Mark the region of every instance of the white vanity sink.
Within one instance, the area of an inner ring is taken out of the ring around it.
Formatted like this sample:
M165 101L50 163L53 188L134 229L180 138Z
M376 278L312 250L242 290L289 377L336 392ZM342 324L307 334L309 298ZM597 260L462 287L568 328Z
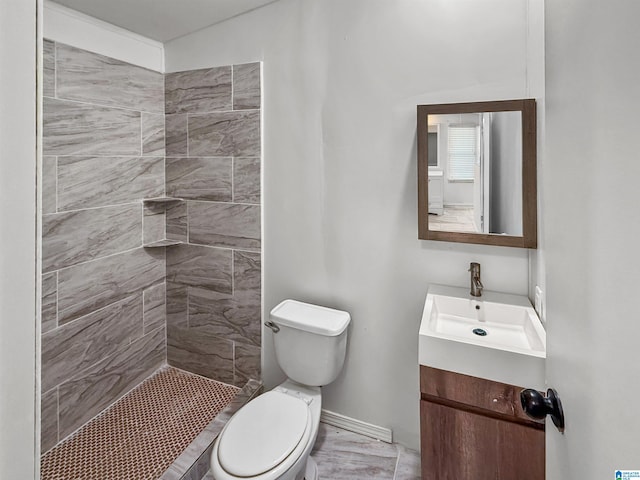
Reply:
M419 363L423 365L518 386L544 390L545 384L546 333L543 326L527 297L486 291L479 297L470 296L469 289L432 284L428 291L419 332Z

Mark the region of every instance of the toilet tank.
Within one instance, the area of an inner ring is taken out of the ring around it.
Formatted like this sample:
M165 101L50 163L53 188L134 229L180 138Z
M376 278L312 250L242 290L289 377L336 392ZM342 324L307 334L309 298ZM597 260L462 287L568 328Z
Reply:
M278 363L289 379L307 386L324 386L335 380L343 366L346 352L347 328L350 321L350 313L292 300L285 300L275 307L270 313L271 321L279 327L279 331L273 335L276 356Z

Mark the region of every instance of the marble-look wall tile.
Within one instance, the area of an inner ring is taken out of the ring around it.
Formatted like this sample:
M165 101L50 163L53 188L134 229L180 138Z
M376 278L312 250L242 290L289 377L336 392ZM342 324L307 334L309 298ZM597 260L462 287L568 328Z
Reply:
M189 289L189 325L206 330L213 335L235 341L260 347L261 343L261 259L259 253L234 251L234 289L233 296L194 288Z
M188 219L187 211L187 202L183 203L180 203L168 206L166 210L166 234L168 239L176 240L184 242L187 242L187 217Z
M166 158L166 191L168 196L188 199L227 202L232 199L232 158Z
M174 326L187 327L188 323L188 286L167 281L166 286L166 322L168 327ZM167 333L171 333L169 329Z
M62 44L56 43L56 76L57 94L58 98L67 99L89 103L121 107L142 111L164 113L163 74L88 51Z
M192 245L183 245L168 249L166 256L167 281L193 287L197 287L223 293L232 293L232 251L228 250Z
M143 306L143 313L144 335L166 324L166 284L162 283L145 290L143 294L144 301Z
M58 441L58 391L57 388L41 394L41 452L44 453L54 446Z
M185 113L194 113L207 112L231 109L232 102L231 67L225 66L212 68L172 73L165 74L165 109L166 114Z
M257 252L247 252L235 250L234 253L234 294L259 294L261 290L261 254Z
M189 143L188 148L190 156L223 156L246 157L260 157L260 111L237 111L236 112L214 113L188 116L188 131Z
M119 398L147 377L162 364L165 358L165 331L161 328L120 349L115 353L89 368L79 373L69 381L62 384L59 388L59 418L60 438L65 437Z
M42 336L42 390L48 390L68 380L79 372L114 353L123 346L128 345L134 340L142 336L143 330L143 316L142 295L138 294L122 301L104 308L47 333Z
M41 320L41 332L45 333L57 327L57 272L50 273L42 275L42 291Z
M45 39L43 42L43 96L50 97L55 97L55 46L54 42Z
M261 348L258 346L248 345L240 343L234 343L234 385L238 386L242 386L250 379L261 379Z
M119 206L107 207L44 215L42 230L42 266L44 272L56 270L98 258L139 247L142 243L142 205L138 203Z
M261 171L260 158L234 158L233 185L233 201L239 203L252 203L259 204L261 200L261 183L260 179Z
M57 211L57 157L53 156L43 156L42 177L42 204L43 214L54 213Z
M141 131L140 112L72 102L45 97L43 104L43 154L48 155L141 155Z
M166 221L165 206L161 204L150 204L152 203L143 205L143 243L147 244L165 239Z
M170 365L210 378L227 383L233 384L233 343L227 340L219 338L197 329L169 326L167 334L167 360Z
M164 265L164 253L156 250L139 248L131 251L103 258L64 269L58 272L58 323L62 324L70 321L125 298L164 281L165 274Z
M128 203L142 199L162 196L164 192L164 159L160 157L85 157L71 156L58 158L58 211Z
M238 248L243 249L259 249L261 245L261 229L260 206L202 202L190 202L188 214L189 241L196 244Z
M233 65L233 110L250 109L259 109L261 106L261 92L260 63L247 63L249 64Z
M173 115L165 115L165 141L166 143L165 152L167 156L183 156L188 155L188 132L187 127L188 119L186 114L177 114Z
M153 114L145 112L141 112L141 119L142 143L142 155L148 155L165 156L165 122L164 115L160 114Z
M233 296L189 287L189 301L188 305L189 317L189 326L216 336L237 342L251 343L259 347L261 338L260 298L258 290L257 295L245 295Z

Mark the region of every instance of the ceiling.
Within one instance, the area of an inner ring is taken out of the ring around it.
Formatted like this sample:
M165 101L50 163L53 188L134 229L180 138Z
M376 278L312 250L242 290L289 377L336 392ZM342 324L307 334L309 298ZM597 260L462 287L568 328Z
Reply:
M55 0L56 3L160 42L165 42L214 24L273 2L274 0Z

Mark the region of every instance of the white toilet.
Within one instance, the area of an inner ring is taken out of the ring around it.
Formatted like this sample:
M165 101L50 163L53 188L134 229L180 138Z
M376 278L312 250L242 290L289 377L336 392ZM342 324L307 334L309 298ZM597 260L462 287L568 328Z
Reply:
M347 329L351 316L346 312L286 299L272 310L270 326L274 331L274 342L277 361L288 378L284 383L246 404L228 422L216 440L211 456L211 470L215 480L237 480L241 479L262 480L317 480L317 468L313 459L309 456L317 437L321 410L321 386L331 383L341 371L346 353Z

